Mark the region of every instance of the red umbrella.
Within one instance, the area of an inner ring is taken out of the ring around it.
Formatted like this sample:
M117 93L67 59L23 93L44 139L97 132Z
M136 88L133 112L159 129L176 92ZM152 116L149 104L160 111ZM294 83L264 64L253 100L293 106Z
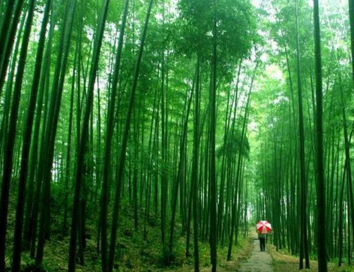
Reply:
M270 223L267 221L259 221L257 224L257 232L259 233L266 234L271 232L272 231L272 227Z

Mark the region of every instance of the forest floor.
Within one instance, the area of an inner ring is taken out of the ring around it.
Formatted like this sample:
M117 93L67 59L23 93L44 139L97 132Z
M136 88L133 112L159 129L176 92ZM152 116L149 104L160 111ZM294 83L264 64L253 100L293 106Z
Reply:
M130 235L122 235L117 247L116 271L125 272L158 272L162 271L169 272L190 272L194 271L194 267L193 250L191 249L191 257L185 258L185 237L181 236L176 244L175 259L169 264L165 264L161 258L160 248L157 242L157 237L151 238L144 242L140 234L136 232ZM45 251L45 257L43 263L43 271L54 272L62 272L67 271L68 254L69 246L69 237L62 238L53 234L51 239L47 241ZM248 259L253 248L252 244L253 240L250 238L241 238L237 246L233 246L232 261L226 261L227 251L227 246L218 248L218 272L237 271L241 263ZM86 249L84 253L85 259L85 266L77 264L76 271L81 272L101 272L100 261L100 255L96 253L96 239L89 238L87 241ZM199 242L200 252L200 272L211 271L209 248L208 244ZM22 271L28 272L37 271L32 269L34 260L29 257L29 251L24 251L22 255ZM8 266L11 258L8 254ZM194 244L190 243L192 248ZM154 238L156 239L153 243Z
M299 272L299 257L289 255L285 252L276 251L275 246L271 245L267 245L267 251L272 255L275 272ZM328 272L354 272L354 266L348 266L343 264L342 268L337 266L339 265L330 261L328 264ZM318 272L318 263L314 260L310 260L310 269L306 269L300 270L306 272Z
M151 214L148 218L143 210L139 210L139 225L138 229L134 229L133 214L133 209L127 205L122 210L118 230L119 228L118 240L116 248L116 261L115 270L122 272L155 272L166 271L181 272L194 271L193 244L193 239L190 243L190 257L186 257L186 239L185 232L180 224L176 224L174 253L173 260L168 263L166 263L162 256L160 223L158 217ZM53 272L62 272L67 271L69 246L70 239L69 235L62 235L61 226L61 218L55 210L57 206L53 206L53 216L51 219L51 226L50 237L46 242L42 271ZM77 264L76 271L81 272L97 272L101 271L101 265L100 254L97 253L97 230L95 220L88 220L86 227L86 247L84 253L84 265ZM253 248L251 238L242 238L240 234L237 246L234 246L232 252L232 261L226 262L227 250L227 246L218 248L218 272L236 271L242 261L248 259ZM11 266L13 242L13 232L15 217L15 213L9 213L8 232L6 251L6 259L7 267ZM210 271L210 250L208 241L203 242L199 241L200 271ZM34 267L34 260L29 256L28 247L24 245L22 256L22 271L32 272ZM14 210L14 203L10 203L11 210Z
M143 210L139 210L139 228L135 230L133 222L133 209L126 205L121 214L122 220L119 221L119 236L116 251L116 268L121 272L158 272L162 271L171 272L187 272L194 271L193 242L190 242L190 257L186 258L186 238L181 226L177 223L176 228L174 255L174 260L167 265L162 258L160 223L157 216L151 215L147 217ZM60 217L53 216L50 239L46 243L43 266L46 272L62 272L67 271L67 267L69 247L69 236L62 236L61 231ZM233 247L232 256L232 261L226 261L227 251L227 246L218 248L218 272L239 271L258 271L256 270L242 270L244 263L252 262L252 254L265 252L258 252L258 240L253 236L244 238L240 237L237 245ZM84 253L85 266L77 265L76 272L101 272L100 257L96 249L97 240L96 221L88 221L86 228L86 248ZM299 271L299 262L298 257L294 257L284 251L276 251L274 246L267 244L267 252L271 254L274 272L292 272ZM211 271L208 241L199 243L200 267L201 272ZM30 272L34 262L29 256L29 252L24 250L22 256L22 271ZM13 233L9 230L7 242L7 264L9 268L12 257ZM329 263L329 272L354 272L354 266L347 266L339 267L334 263ZM302 271L317 272L317 261L311 261L311 269L305 269ZM9 213L9 229L14 229L14 213ZM14 210L14 206L12 202L10 208Z
M253 237L248 237L240 242L237 246L233 248L232 261L226 261L227 251L227 247L219 248L218 251L218 265L217 272L233 272L237 271L241 267L242 263L247 262L252 253L253 247ZM192 263L188 265L183 265L182 267L173 269L163 269L160 271L171 272L194 272L194 267ZM209 256L203 256L200 269L200 272L211 272L211 266L208 261Z
M159 227L153 224L148 224L148 235L144 240L142 224L138 231L135 231L131 223L121 225L120 238L117 247L117 267L120 272L158 272L162 271L169 272L190 272L194 271L193 251L190 258L185 258L185 237L181 232L181 227L177 228L179 233L176 238L175 253L175 260L167 266L161 259L161 253ZM259 252L259 242L252 236L240 239L238 245L233 247L232 261L226 261L227 251L227 246L218 248L218 272L244 272L248 271L277 272L295 272L299 271L299 262L298 257L294 257L283 251L276 251L273 245L267 243L267 252ZM44 271L53 272L62 272L67 271L69 237L63 237L55 232L53 228L51 239L46 242L45 256L43 265ZM96 253L96 243L94 227L89 225L87 231L88 236L87 245L85 252L85 266L77 265L76 271L81 272L97 272L101 271L100 262L100 255ZM203 272L211 271L208 243L200 243L200 271ZM33 271L30 268L34 261L29 256L28 251L23 251L22 268L27 272ZM354 266L347 266L339 267L334 263L329 263L329 272L354 272ZM8 250L9 249L7 257L8 265L11 258L12 236L9 232ZM317 261L311 261L311 269L305 269L301 271L313 272L317 272ZM262 263L269 264L259 270ZM261 259L267 255L271 260ZM127 209L125 213L129 214L132 212ZM191 250L194 247L191 241Z
M268 251L262 252L260 251L258 239L254 238L253 243L253 249L250 258L246 261L242 263L240 268L235 271L242 272L274 272L273 263L272 257L271 256Z

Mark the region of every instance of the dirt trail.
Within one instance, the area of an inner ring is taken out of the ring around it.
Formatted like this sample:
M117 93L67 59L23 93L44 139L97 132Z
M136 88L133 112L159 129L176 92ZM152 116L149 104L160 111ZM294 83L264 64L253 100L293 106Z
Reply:
M273 263L272 257L270 255L267 251L263 252L260 251L259 242L258 240L254 240L253 249L250 258L245 261L245 262L241 263L241 266L235 271L242 272L274 272Z

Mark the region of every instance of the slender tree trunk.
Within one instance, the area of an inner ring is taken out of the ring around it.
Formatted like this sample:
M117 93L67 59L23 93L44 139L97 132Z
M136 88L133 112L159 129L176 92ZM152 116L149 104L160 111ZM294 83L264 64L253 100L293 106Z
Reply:
M217 201L216 170L216 157L215 153L216 141L216 94L217 66L217 0L214 0L213 5L214 12L213 33L213 46L211 82L210 95L210 161L210 225L210 253L212 268L212 272L216 272L217 266L217 222L216 205Z
M24 229L24 242L30 246L30 256L34 259L37 220L39 201L33 201L38 198L39 200L42 181L37 179L35 183L35 179L39 174L37 169L39 154L38 147L40 142L39 140L41 132L41 120L44 115L43 126L45 122L47 107L44 107L44 111L42 115L43 99L48 96L47 91L49 86L48 82L50 71L51 50L53 38L54 24L51 23L48 40L49 39L46 50L45 55L40 82L35 121L33 136L34 141L31 150L28 181L28 199L26 205L27 210L26 211Z
M13 272L20 271L21 255L23 220L25 199L26 185L28 173L28 162L29 158L33 123L36 104L39 81L41 70L44 48L46 28L48 22L51 3L51 0L47 0L40 35L39 43L37 51L36 64L33 79L33 81L30 99L27 111L27 115L24 132L23 145L21 160L21 164L20 177L18 189L18 198L16 216L16 222L14 238L13 260L12 269ZM29 39L34 11L35 5L35 1L31 0L28 13L27 24L25 31L24 39Z
M126 157L126 152L128 140L132 112L134 107L134 103L135 99L141 63L144 50L144 46L147 34L149 20L153 3L153 0L151 0L149 4L145 22L137 61L135 69L132 87L130 94L129 104L124 129L122 141L122 148L120 153L118 170L117 175L117 184L115 193L112 226L110 248L108 262L107 266L108 270L103 270L103 267L101 272L112 272L113 270L114 259L116 246L118 216L120 201L121 188L123 181L124 168Z
M348 202L349 200L350 207L353 207L353 192L352 177L351 166L350 147L350 143L348 134L347 123L346 113L345 109L346 109L345 104L342 85L341 81L341 77L339 75L340 85L340 91L342 107L343 128L344 136L344 141L346 168L347 172L348 188L349 197ZM354 210L353 208L350 209L351 213L350 216L352 225L353 237L354 240Z
M69 123L68 132L67 147L65 175L64 194L64 214L62 230L62 235L65 236L67 235L68 207L69 190L70 178L70 162L71 156L72 134L73 117L74 105L74 101L75 81L75 77L78 55L78 48L76 47L75 57L74 62L74 66L72 78L72 84L71 91L70 104Z
M178 171L174 186L173 192L172 215L170 227L169 250L170 255L174 254L173 253L173 242L174 234L175 216L177 207L177 203L178 189L180 186L182 178L183 180L182 174L184 161L186 155L185 148L187 137L188 122L189 118L190 111L194 90L195 80L194 80L188 103L182 134L182 138L180 144L180 151L178 167Z
M49 201L51 177L51 173L54 157L54 147L58 121L60 108L67 63L68 59L71 36L73 24L73 18L75 13L77 0L68 1L65 13L65 17L59 44L57 63L53 81L51 101L48 110L49 110L44 130L44 136L42 142L40 164L43 169L39 178L39 182L43 181L43 185L41 201L41 212L40 225L39 238L37 250L36 263L37 266L41 266L44 254L44 246L46 237L45 235L48 227L47 216L47 212L49 208L47 204Z
M105 0L102 5L102 10L101 19L98 24L92 57L91 66L87 96L86 106L82 126L82 131L80 140L79 145L79 150L77 160L75 183L75 187L73 209L72 217L71 234L69 254L68 269L69 272L75 271L76 249L78 221L79 217L79 203L80 199L83 176L84 163L85 159L85 154L88 136L89 123L90 117L92 110L93 104L94 86L96 81L96 77L98 69L99 60L105 25L110 0Z
M321 52L320 26L319 13L319 5L318 0L314 0L314 33L315 47L316 91L316 142L317 188L317 200L318 222L318 272L327 272L326 239L326 221L325 214L326 216L325 189L324 164L323 155L323 112L322 75Z
M33 14L34 14L35 1L31 0L28 11L25 27L23 39L21 47L15 83L10 116L5 148L2 184L0 210L0 271L5 271L5 256L6 236L8 213L9 198L11 178L13 167L13 161L15 140L17 125L17 120L21 95L22 84L28 49L29 40L31 31ZM20 203L17 207L15 233L15 247L17 250L21 242L23 209L23 205ZM25 188L25 182L27 173L26 169L27 161L23 160L23 167L21 173L19 188L20 194L18 200L19 201L24 198ZM19 269L20 256L16 254L15 257L15 267L13 271L18 271Z
M351 43L351 60L352 74L352 79L354 84L354 0L348 0L349 8L350 29Z
M224 216L224 191L226 175L226 171L227 167L226 158L228 154L226 148L233 137L229 137L231 120L232 113L234 113L233 119L236 120L236 114L238 98L238 88L242 63L242 61L239 62L239 67L238 71L234 97L233 102L233 107L229 108L229 95L228 95L226 115L226 120L229 120L225 124L224 141L223 145L224 145L222 161L221 178L218 209L218 227L217 225L218 232L218 236L221 236L223 227ZM235 121L232 122L232 127L234 128ZM231 132L233 136L233 130ZM234 111L231 109L234 108Z
M1 27L0 36L0 98L2 91L5 81L6 74L16 35L18 23L20 19L23 4L25 0L18 0L15 6L15 1L8 1L7 6L5 13L3 23Z
M108 268L108 253L107 232L108 228L107 224L108 210L109 182L111 161L111 157L112 141L115 121L116 99L118 91L118 81L120 73L121 58L123 46L123 41L125 30L127 14L128 14L129 0L126 0L121 24L117 50L114 67L112 82L112 89L110 95L107 117L107 122L105 140L104 158L103 165L102 199L101 205L101 230L102 252L101 256L102 262L102 271L106 271Z
M11 101L13 87L15 75L17 66L16 67L17 62L19 49L21 44L21 39L19 38L17 40L16 38L16 43L13 55L12 56L12 64L7 79L4 101L4 108L2 114L1 124L0 131L0 150L1 154L3 152L3 148L5 144L6 134L8 130L8 124ZM24 27L25 21L25 16L22 17L19 29L19 35L20 37ZM3 162L3 157L0 157L0 163L2 166ZM0 171L2 171L2 168L0 168Z
M231 213L231 226L229 243L228 247L228 251L227 260L230 261L231 257L235 227L237 214L236 209L237 211L237 202L239 201L238 196L240 185L239 187L240 181L241 164L242 158L242 150L244 142L246 130L247 119L248 119L250 99L253 85L254 76L253 75L251 86L248 95L244 118L241 135L240 148L237 161L236 178L236 183L232 202ZM257 66L256 69L254 70L257 70Z
M199 129L200 123L199 125L200 119L200 85L199 81L200 81L199 75L200 71L200 60L198 56L197 65L196 90L195 93L195 106L194 129L194 139L193 162L192 178L193 190L193 195L191 200L193 203L193 213L194 247L194 271L199 272L199 258L198 235L198 193L198 176L199 154Z
M306 190L307 186L305 168L305 137L304 128L303 105L303 97L302 91L300 55L299 26L298 19L299 15L298 14L298 1L295 2L296 32L296 40L297 62L297 71L298 101L299 105L298 109L299 113L299 140L300 174L300 183L301 193L300 200L301 198L300 232L301 239L300 240L300 257L299 270L303 269L303 257L306 261L306 268L309 268L310 265L309 260L307 235L306 208Z
M167 119L167 106L165 76L166 72L165 66L166 68L165 52L165 48L164 46L162 51L161 70L161 154L163 165L167 165L168 155L167 151L168 145ZM163 255L167 254L166 253L165 237L166 235L166 218L168 195L168 179L166 167L161 168L161 237L163 249ZM162 33L165 33L164 22L165 24L165 12L164 1L163 3L163 24Z

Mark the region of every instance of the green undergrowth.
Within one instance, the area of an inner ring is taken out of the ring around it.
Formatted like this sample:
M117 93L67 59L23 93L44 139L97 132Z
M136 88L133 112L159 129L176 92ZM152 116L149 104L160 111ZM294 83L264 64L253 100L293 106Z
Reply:
M292 272L299 271L299 257L290 255L286 250L282 250L276 251L275 246L273 245L269 245L267 250L269 251L273 259L274 267L276 272L285 272L283 271ZM337 263L333 262L328 262L328 272L354 272L354 266L350 266L343 264L340 268ZM310 260L310 268L301 270L301 271L316 272L318 271L318 264L315 258ZM304 264L305 266L305 261Z
M163 250L161 240L161 234L160 219L152 213L147 217L143 209L139 210L138 228L134 229L134 211L131 206L127 205L121 211L118 230L118 237L116 245L116 250L115 271L126 272L124 271L139 272L170 271L188 271L188 269L193 269L194 264L193 249L193 235L191 235L190 242L190 252L189 257L186 257L186 232L182 230L181 224L177 223L175 229L175 236L174 251L170 254L163 254ZM61 230L60 217L53 218L50 233L50 238L46 242L44 260L41 269L35 269L34 260L30 258L28 249L25 247L22 255L22 272L62 272L67 271L68 256L70 239L69 235L63 236ZM97 224L96 220L88 220L86 227L86 240L87 244L84 253L84 265L77 264L76 271L89 272L101 271L101 257L97 250ZM226 262L227 250L227 246L218 248L218 265L222 271L222 267L227 267L230 263L234 266L248 257L252 247L250 239L241 237L238 242L237 246L233 247L232 258L233 262ZM200 268L205 268L210 267L210 250L208 242L199 241ZM12 245L13 233L9 232L8 236L7 251L7 262L9 266L12 255ZM169 238L169 227L166 230L166 242ZM11 231L13 224L13 218L10 219L9 226Z

